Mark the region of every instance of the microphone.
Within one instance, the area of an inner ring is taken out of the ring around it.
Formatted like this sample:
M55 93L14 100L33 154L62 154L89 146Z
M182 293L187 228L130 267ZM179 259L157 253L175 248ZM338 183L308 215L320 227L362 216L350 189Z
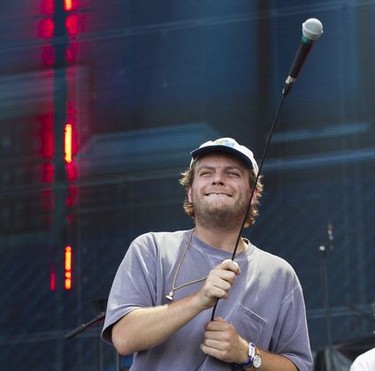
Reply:
M295 56L288 76L285 82L284 88L282 93L285 97L288 94L300 71L312 47L314 41L320 37L323 32L323 25L318 19L314 18L310 18L302 24L302 36L300 45L297 51Z

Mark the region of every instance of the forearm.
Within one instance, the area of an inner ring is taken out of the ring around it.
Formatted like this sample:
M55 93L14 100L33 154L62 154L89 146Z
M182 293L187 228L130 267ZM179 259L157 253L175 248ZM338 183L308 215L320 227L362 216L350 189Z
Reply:
M250 356L254 357L251 361L256 362L258 367L261 360L260 370L265 371L297 371L297 367L286 357L281 355L268 352L255 346L240 336L234 326L217 316L214 320L209 322L205 327L205 331L204 340L201 348L204 353L211 356L228 363L233 363L241 365L248 364ZM243 369L254 371L255 364L252 363L246 368L242 365Z
M276 370L281 371L298 371L298 370L294 363L284 356L268 352L258 348L257 351L261 355L262 359L262 364L260 369L263 371L272 371ZM254 368L250 367L245 370L254 371Z
M122 355L128 355L138 351L152 348L162 343L187 323L204 309L199 303L194 296L190 296L178 301L161 306L137 309L129 313L115 324L112 329L112 341L117 351Z

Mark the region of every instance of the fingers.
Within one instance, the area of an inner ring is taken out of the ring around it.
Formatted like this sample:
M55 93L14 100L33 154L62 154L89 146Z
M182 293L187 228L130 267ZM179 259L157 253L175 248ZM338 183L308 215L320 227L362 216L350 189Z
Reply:
M219 299L227 298L229 294L229 291L235 281L235 277L240 274L240 269L239 265L235 262L229 259L224 261L212 270L211 271L207 279L207 286L210 290L211 295Z
M210 298L210 305L213 306L218 299L224 299L228 298L230 289L235 281L235 277L240 274L240 270L239 265L235 262L229 259L224 261L213 269L210 272L203 287L203 292L206 298Z
M201 349L205 354L209 355L226 362L233 362L238 356L238 344L240 338L234 326L230 324L223 319L218 316L215 320L208 322L205 327L205 332L203 342L201 345Z
M228 298L230 290L235 281L236 276L240 274L240 269L239 265L235 262L229 259L225 260L210 271L204 284L202 288L197 292L198 304L202 309L208 309L214 306L218 299L224 299Z
M236 274L234 275L239 275L240 273L240 268L237 262L234 261L230 259L226 259L220 264L215 268L217 269L221 269L226 271L230 271L234 273Z
M222 331L228 326L232 326L223 319L224 318L219 317L215 317L214 320L209 321L205 326L205 331Z
M227 323L223 319L219 318L214 318L216 320L208 322L205 326L205 332L203 342L201 345L201 348L204 353L215 357L221 359L226 358L230 342L230 340Z

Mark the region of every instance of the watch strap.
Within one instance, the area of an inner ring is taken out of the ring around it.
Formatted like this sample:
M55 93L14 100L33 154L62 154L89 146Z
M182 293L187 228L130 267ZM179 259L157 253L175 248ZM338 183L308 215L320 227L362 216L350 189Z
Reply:
M255 345L251 342L249 342L248 345L248 359L246 362L239 364L235 365L241 368L246 368L252 366L256 353L256 349Z

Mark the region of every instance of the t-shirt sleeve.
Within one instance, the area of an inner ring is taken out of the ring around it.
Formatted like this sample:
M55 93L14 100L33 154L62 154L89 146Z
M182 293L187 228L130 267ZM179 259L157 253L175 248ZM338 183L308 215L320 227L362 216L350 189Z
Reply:
M102 339L112 345L111 334L112 326L119 320L130 312L138 308L153 306L155 303L156 292L155 273L155 260L156 248L152 238L142 235L132 242L122 261L117 270L110 292L108 299L105 319L102 331Z

